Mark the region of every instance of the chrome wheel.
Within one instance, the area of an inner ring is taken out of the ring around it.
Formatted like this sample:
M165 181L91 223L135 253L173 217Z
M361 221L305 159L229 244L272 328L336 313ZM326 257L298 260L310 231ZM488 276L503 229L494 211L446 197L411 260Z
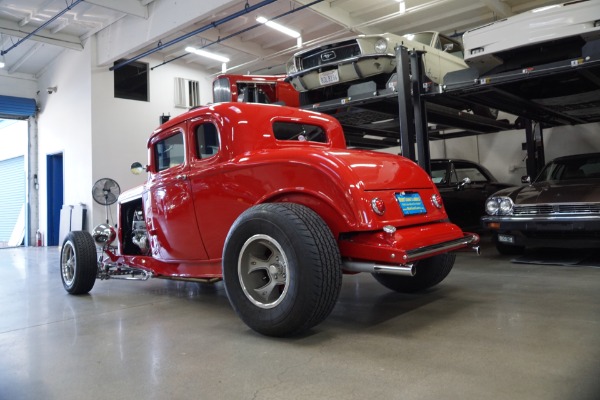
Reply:
M76 255L73 244L70 240L64 243L61 258L61 271L64 283L68 286L72 286L75 278L76 260Z
M64 288L69 294L84 294L89 292L94 285L98 271L98 262L96 259L96 249L94 241L92 237L88 232L82 231L71 231L67 236L63 242L60 258L60 273Z
M265 309L273 308L282 302L287 293L289 286L288 262L286 256L279 243L269 235L259 234L251 237L243 244L238 260L238 274L242 290L246 297L256 306Z

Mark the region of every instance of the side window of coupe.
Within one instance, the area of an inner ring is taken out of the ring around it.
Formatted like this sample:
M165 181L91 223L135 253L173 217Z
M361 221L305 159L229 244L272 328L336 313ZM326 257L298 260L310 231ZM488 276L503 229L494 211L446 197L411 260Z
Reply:
M214 124L209 122L198 125L195 129L196 149L196 154L198 158L203 159L211 157L218 153L220 145L219 136L217 128Z
M154 146L154 155L156 162L157 173L171 167L183 164L185 159L185 151L183 137L183 133L179 132L158 142Z
M320 127L316 125L312 125L289 122L284 122L278 121L273 123L273 131L274 135L277 140L296 141L306 141L323 143L327 143L327 136L325 131Z

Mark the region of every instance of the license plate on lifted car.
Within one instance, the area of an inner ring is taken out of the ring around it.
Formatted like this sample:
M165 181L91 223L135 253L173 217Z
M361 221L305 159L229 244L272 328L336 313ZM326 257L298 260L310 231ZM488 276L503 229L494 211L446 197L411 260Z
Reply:
M339 78L338 69L328 71L324 72L318 74L319 79L319 83L322 85L326 85L339 82Z
M425 214L426 210L421 198L419 194L415 192L402 192L400 193L396 193L395 196L399 204L404 215L412 215Z
M514 244L514 237L510 235L500 234L497 235L498 241L498 242L503 243Z

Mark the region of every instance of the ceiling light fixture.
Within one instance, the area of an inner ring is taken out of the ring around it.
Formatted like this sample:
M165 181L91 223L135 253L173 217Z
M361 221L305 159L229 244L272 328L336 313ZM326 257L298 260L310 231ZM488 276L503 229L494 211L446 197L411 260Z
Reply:
M5 67L5 63L1 61L0 62L0 69Z
M399 12L402 14L406 12L406 5L405 0L397 0L395 1L399 2Z
M201 56L225 63L229 62L230 60L229 58L215 54L199 49L194 48L194 47L189 46L185 48L185 51Z
M300 37L300 33L284 26L275 22L266 19L266 18L260 16L256 18L257 23L258 22L264 24L269 27L290 36L294 38L298 38Z

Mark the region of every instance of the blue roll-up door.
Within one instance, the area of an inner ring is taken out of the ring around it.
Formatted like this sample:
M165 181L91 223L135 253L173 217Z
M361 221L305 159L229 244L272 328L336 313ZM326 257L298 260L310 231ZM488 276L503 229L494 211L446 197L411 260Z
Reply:
M0 242L8 242L17 222L21 209L25 203L25 183L24 155L6 160L0 161L0 222Z
M0 119L26 119L36 114L37 107L35 100L30 98L26 98L9 96L0 96Z

